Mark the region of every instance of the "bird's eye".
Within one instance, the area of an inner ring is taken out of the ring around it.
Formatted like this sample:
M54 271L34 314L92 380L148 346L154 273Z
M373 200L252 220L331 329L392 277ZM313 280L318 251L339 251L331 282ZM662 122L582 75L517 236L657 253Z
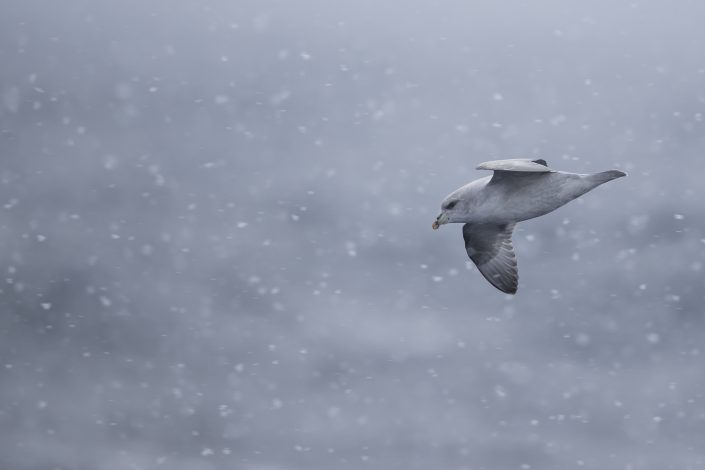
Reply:
M456 205L458 201L456 200L449 202L446 207L448 210L453 209Z

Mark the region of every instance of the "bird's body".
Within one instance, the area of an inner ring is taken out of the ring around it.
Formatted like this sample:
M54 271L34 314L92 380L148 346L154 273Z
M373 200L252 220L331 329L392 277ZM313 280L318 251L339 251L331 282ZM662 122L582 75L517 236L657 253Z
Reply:
M464 196L470 196L468 218L462 222L471 223L515 223L547 214L605 182L593 177L595 175L584 175L562 172L547 172L545 173L521 173L517 176L506 176L497 181L492 177L487 177L476 180L457 190Z
M433 225L434 229L445 223L464 223L463 232L468 254L486 278L497 288L508 293L516 293L518 278L515 258L511 243L511 234L516 223L546 214L610 180L626 175L622 171L614 170L586 175L551 170L544 160L526 160L514 159L486 162L476 168L495 171L493 176L479 179L471 182L450 194L442 203L442 212Z

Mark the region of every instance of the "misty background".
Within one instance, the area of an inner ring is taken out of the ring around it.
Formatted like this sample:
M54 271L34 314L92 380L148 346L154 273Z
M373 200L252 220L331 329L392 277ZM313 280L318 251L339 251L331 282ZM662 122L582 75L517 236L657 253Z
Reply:
M705 467L705 222L703 185L705 136L705 4L697 1L386 1L71 1L65 2L1 2L0 7L0 381L0 468L12 470L173 469L177 470L404 469L697 469ZM515 298L494 290L467 260L459 224L430 230L445 195L487 172L473 170L481 161L511 158L545 158L554 169L585 173L617 168L630 173L546 216L519 224L514 236L521 284Z

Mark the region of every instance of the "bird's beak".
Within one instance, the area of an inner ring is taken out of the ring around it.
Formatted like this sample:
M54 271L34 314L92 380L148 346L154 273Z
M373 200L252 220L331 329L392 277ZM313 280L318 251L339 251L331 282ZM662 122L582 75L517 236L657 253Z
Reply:
M448 216L446 212L443 212L437 217L436 221L433 222L432 227L435 231L437 229L442 225L448 223Z

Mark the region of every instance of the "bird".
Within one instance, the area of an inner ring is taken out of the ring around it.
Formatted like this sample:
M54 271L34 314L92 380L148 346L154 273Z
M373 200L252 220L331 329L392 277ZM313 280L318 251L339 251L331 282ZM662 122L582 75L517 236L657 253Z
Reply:
M506 159L485 162L478 165L476 169L493 171L493 175L475 180L454 191L442 201L441 212L431 226L435 230L448 223L464 223L462 231L467 253L480 272L494 287L507 294L516 294L518 287L518 268L512 242L512 233L517 223L547 214L601 185L612 180L626 176L625 171L611 170L590 174L581 174L552 170L544 159Z

